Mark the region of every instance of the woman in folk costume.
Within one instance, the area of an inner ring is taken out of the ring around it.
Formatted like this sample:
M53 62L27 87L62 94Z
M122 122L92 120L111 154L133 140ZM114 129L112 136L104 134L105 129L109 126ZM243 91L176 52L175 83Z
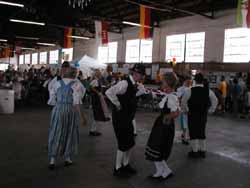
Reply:
M62 79L55 83L50 93L50 98L47 104L54 106L51 117L49 132L48 149L49 165L49 169L53 170L55 167L56 158L63 155L65 162L65 166L69 166L72 165L72 157L78 153L79 135L79 125L84 123L84 119L80 111L80 106L84 92L83 87L80 83L76 81L76 69L72 67L63 67L61 71L62 73Z
M125 78L121 81L107 90L106 93L107 96L112 103L114 107L113 108L112 115L113 125L118 145L115 168L114 171L114 175L116 176L131 175L136 173L136 171L130 164L130 157L132 149L135 145L135 141L133 124L134 116L135 118L137 103L136 105L137 82L143 79L143 77L145 74L145 67L141 64L136 64L131 71L132 73Z
M168 92L159 105L161 109L161 114L156 120L152 129L146 148L145 154L147 160L154 162L156 168L156 172L149 178L157 180L165 180L173 176L173 174L171 170L168 166L166 162L170 156L173 144L175 133L175 127L174 120L178 117L180 108L178 98L174 92L176 86L178 82L178 79L175 73L166 73L163 77L162 83L162 87Z
M99 122L103 122L110 121L110 119L108 116L108 108L103 95L102 92L101 73L98 69L95 74L95 79L90 83L91 89L91 99L93 112L94 118L93 124L92 122L91 127L89 134L91 136L100 136L101 134L101 133L97 131L97 126Z
M195 86L186 90L185 94L182 98L181 105L183 112L188 113L188 123L190 139L192 150L188 155L189 157L194 158L206 158L206 129L207 117L208 113L213 113L216 109L218 101L213 91L208 88L204 86L204 79L203 74L199 73L195 75Z
M178 118L178 123L180 124L182 132L181 139L182 137L182 144L187 145L189 145L188 136L188 118L186 113L185 112L181 112ZM192 83L192 81L191 77L185 77L184 80L183 86L179 87L177 90L177 95L179 99L180 103L181 101L181 100L184 95L186 90L191 87Z

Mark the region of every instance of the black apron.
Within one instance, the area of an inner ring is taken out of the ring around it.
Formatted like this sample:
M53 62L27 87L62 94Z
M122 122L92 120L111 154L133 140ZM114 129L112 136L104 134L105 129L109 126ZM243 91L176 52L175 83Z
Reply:
M191 140L198 139L206 139L206 132L205 134L207 119L209 104L210 100L209 99L209 89L202 87L193 87L191 90L191 96L188 102L188 106L189 110L188 115L188 125L190 137Z
M96 121L105 121L106 119L102 106L100 97L99 96L96 92L92 91L91 92L91 100L93 112L95 122ZM99 92L101 92L101 85L99 81L98 82L98 86L94 88Z
M121 110L118 111L115 107L114 107L112 111L112 115L113 125L118 144L118 148L119 150L124 152L129 150L130 149L135 145L134 130L132 122L135 116L136 110L136 95L137 89L135 85L134 86L129 77L125 79L128 83L128 87L126 93L122 95L117 95L118 98L121 105Z
M173 145L175 134L175 127L174 120L169 120L169 122L163 122L164 116L170 113L170 109L167 106L168 102L167 100L163 108L160 115L156 120L153 127L147 144L145 153L146 157L147 160L154 161L158 161L167 160L169 157L171 153Z

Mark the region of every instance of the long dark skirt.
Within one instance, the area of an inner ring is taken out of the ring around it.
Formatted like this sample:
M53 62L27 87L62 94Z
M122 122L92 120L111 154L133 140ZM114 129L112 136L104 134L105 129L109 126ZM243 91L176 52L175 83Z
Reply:
M191 140L196 139L206 139L206 134L205 134L207 119L207 113L189 113L188 116L188 125L190 138Z
M156 119L156 120L153 127L147 144L145 153L146 157L147 160L154 161L158 161L167 160L169 157L171 153L173 145L173 143L175 135L175 126L173 121L169 124L163 124L163 117L161 116Z
M105 116L102 106L100 98L98 94L94 93L92 93L91 96L92 107L93 111L94 119L96 121L105 121L106 117L105 119Z
M128 117L126 112L113 110L112 113L112 118L114 130L117 140L119 150L124 152L129 150L130 149L135 145L134 130L132 122L133 119Z

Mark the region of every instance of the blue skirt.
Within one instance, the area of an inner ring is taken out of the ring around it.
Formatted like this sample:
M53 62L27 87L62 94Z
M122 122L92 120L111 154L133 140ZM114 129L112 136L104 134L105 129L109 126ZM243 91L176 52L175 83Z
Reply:
M51 157L64 156L65 158L70 157L71 157L78 154L79 136L79 127L80 123L79 114L74 108L72 104L58 104L53 108L52 112L49 131L48 150L48 154L49 158Z

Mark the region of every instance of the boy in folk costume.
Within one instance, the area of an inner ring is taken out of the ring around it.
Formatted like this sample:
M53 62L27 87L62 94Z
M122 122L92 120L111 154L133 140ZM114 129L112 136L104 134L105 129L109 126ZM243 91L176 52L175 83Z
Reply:
M207 117L208 113L213 113L216 109L218 102L218 101L213 91L208 88L204 87L203 82L204 84L204 79L202 74L198 73L195 77L195 86L186 90L181 102L182 108L182 110L188 114L188 123L190 139L192 150L193 151L189 152L188 156L192 158L205 158L206 156L206 129Z
M131 74L121 81L116 84L106 91L106 95L114 106L112 113L113 126L117 140L118 146L116 161L114 172L114 176L121 176L125 174L135 174L136 170L130 165L130 157L132 149L135 144L135 139L134 134L133 121L135 116L137 104L136 105L137 82L143 79L143 77L145 74L145 67L141 64L136 64L131 71Z
M100 122L105 122L110 120L110 118L108 116L108 108L106 102L102 93L101 74L100 70L96 71L94 80L90 83L91 89L91 99L93 112L94 120L92 124L91 123L91 128L89 134L91 136L101 136L101 133L97 131L97 124Z
M79 125L84 123L84 119L80 111L80 106L84 92L82 85L76 81L76 69L72 67L63 67L61 73L62 71L62 79L56 82L51 89L50 94L50 98L47 104L54 106L52 111L49 132L48 149L49 165L49 169L53 170L55 167L56 158L63 155L65 162L65 166L69 166L72 165L72 157L78 153L79 135Z
M175 133L175 127L174 120L178 117L179 113L179 103L178 98L174 92L176 86L178 82L178 79L175 73L166 73L163 78L162 83L163 81L162 87L168 92L159 105L161 109L161 114L156 120L152 129L146 148L145 154L147 160L154 162L156 168L156 173L148 177L151 179L156 180L166 180L173 176L172 170L168 167L166 162L170 156L173 144Z

